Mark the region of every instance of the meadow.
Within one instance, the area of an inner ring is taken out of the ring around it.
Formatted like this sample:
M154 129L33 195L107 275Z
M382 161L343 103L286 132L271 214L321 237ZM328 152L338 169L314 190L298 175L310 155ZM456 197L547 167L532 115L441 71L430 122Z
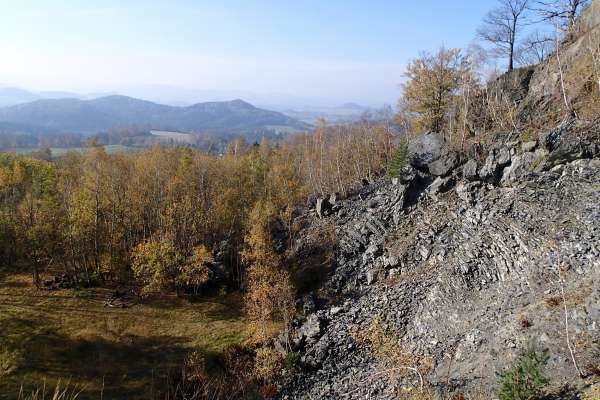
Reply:
M241 313L240 296L235 294L206 298L194 303L171 294L125 308L105 307L105 301L113 290L107 288L46 290L34 288L29 275L9 275L0 279L0 399L17 399L21 386L26 392L43 385L51 389L59 382L81 392L79 399L146 399L163 398L162 388L167 374L177 370L189 351L198 351L210 358L216 355L228 345L240 343L245 339L244 322Z

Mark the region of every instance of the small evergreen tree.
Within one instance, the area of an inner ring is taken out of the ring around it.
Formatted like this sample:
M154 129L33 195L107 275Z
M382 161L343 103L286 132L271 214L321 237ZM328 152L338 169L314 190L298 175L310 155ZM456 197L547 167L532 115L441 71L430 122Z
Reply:
M406 164L408 159L408 143L406 139L402 139L394 151L393 156L388 165L387 174L392 177L396 177L402 169Z
M531 341L528 345L526 353L521 356L512 366L508 368L498 375L498 385L497 394L500 400L533 400L541 398L542 390L549 381L543 374L543 370L549 358L548 350L538 351L536 349L535 342Z

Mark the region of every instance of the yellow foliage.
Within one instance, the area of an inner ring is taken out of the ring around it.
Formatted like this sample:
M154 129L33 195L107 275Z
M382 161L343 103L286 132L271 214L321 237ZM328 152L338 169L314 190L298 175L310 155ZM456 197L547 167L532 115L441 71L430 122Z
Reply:
M269 203L257 202L249 217L249 230L245 238L247 248L242 254L242 259L248 266L246 283L247 289L245 300L246 313L253 328L254 339L258 341L268 338L270 333L268 329L269 322L283 322L286 328L289 323L294 307L294 292L290 282L289 273L280 267L280 257L274 252L269 228L269 224L275 216L273 207Z
M430 130L440 132L445 128L450 104L454 98L461 84L463 76L468 69L468 64L466 58L462 56L460 49L446 49L441 47L435 55L426 52L409 64L404 75L408 80L402 84L403 92L403 104L407 112L414 116L411 127L417 131L424 130Z
M254 367L254 375L257 379L261 379L265 381L270 381L280 373L283 368L283 358L281 354L272 348L264 347L258 349L256 352Z
M179 255L171 242L165 239L153 240L141 243L134 248L132 252L132 268L135 276L142 284L142 294L147 295L153 292L169 289L174 284L177 273L177 269L181 260Z
M180 285L193 288L195 293L197 293L199 288L207 282L210 276L210 271L207 264L213 261L212 253L203 245L195 246L193 255L186 260L179 268L178 282Z

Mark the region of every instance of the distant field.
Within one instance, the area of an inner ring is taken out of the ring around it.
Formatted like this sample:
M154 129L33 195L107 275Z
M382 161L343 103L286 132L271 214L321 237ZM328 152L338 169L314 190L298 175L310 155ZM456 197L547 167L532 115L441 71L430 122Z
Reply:
M290 134L299 132L299 130L295 128L288 126L274 125L270 125L265 127L266 128L274 131L280 134Z
M55 158L60 157L64 155L69 152L85 152L90 149L86 147L77 147L63 148L53 147L50 148L52 157ZM109 154L113 154L123 152L130 152L139 150L139 148L129 146L119 145L108 145L104 146L105 151ZM38 150L40 150L36 148L18 148L13 151L18 154L28 154Z
M172 141L176 142L183 143L193 144L195 139L193 135L188 133L176 132L170 131L150 130L151 134L158 137L162 140Z
M230 344L239 343L244 340L244 322L240 313L241 308L239 295L227 295L205 299L195 303L172 296L126 308L107 308L102 305L110 293L109 289L94 289L47 291L34 289L29 276L19 275L0 279L0 399L16 399L20 385L27 389L45 382L47 387L53 387L59 380L84 389L80 399L101 399L100 392L107 399L160 399L158 385L168 369L180 364L186 351L196 349L208 355L217 353Z

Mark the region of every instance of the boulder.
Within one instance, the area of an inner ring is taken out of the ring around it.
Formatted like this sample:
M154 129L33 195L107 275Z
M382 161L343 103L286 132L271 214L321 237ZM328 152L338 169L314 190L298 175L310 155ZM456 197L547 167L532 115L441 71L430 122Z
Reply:
M547 132L543 132L539 134L539 143L549 151L555 150L560 142L562 137L570 131L572 130L575 125L576 121L574 120L569 120L562 123L558 126L551 130Z
M463 178L470 181L477 180L477 171L478 167L476 161L472 159L469 159L463 166L462 173L463 171Z
M455 190L459 198L465 202L471 205L475 203L475 199L477 194L477 192L481 185L481 183L477 181L477 182L462 183L462 182L457 185Z
M423 170L427 170L429 164L440 158L444 151L445 145L443 139L439 134L432 132L426 132L410 140L408 147L408 151L410 163L413 167Z
M544 149L539 149L534 152L526 152L513 157L512 162L509 166L505 168L500 182L504 184L511 182L518 181L522 179L532 172L540 170L547 153Z
M489 152L485 162L483 166L479 172L479 177L483 180L495 184L497 183L501 176L502 169L511 162L511 157L510 152L508 148L503 147L499 149L493 149Z
M525 152L529 152L534 151L537 146L537 141L530 141L523 143L521 146L522 151Z
M449 152L442 155L436 160L428 164L428 169L431 174L435 176L444 176L448 175L455 169L458 164L458 155L454 152Z
M306 206L308 209L312 209L316 207L317 199L318 201L318 197L316 194L312 194L307 197Z
M539 134L539 140L540 146L544 148L550 153L544 168L549 169L555 166L573 161L579 159L586 159L596 157L600 154L600 145L589 141L580 136L576 129L576 120L568 120L550 131Z
M316 211L319 218L322 218L330 214L331 210L331 204L327 198L318 198L316 202Z
M452 187L453 181L452 177L447 177L443 178L438 176L428 188L428 193L432 198L436 198L438 194L443 193L447 191Z
M300 329L300 333L302 337L304 342L308 344L312 344L316 343L323 333L323 330L325 326L325 321L321 318L315 313L310 315Z

